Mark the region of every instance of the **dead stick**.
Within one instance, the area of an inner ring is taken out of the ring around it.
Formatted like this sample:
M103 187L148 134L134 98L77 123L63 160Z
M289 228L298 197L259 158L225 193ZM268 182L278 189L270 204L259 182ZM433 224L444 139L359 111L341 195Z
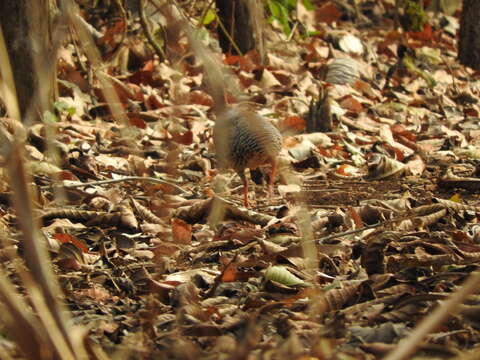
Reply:
M438 306L431 315L425 317L408 337L400 341L396 347L384 360L401 360L409 357L428 334L435 330L442 322L450 316L453 316L461 310L460 304L471 294L479 288L480 284L480 271L472 273L464 284L459 287L459 290L452 294L448 299L448 300Z

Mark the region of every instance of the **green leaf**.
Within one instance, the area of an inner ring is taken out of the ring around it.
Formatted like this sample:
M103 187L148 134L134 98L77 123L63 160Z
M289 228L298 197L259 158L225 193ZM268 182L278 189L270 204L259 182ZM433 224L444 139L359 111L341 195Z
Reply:
M268 6L273 18L278 20L279 17L281 12L280 7L281 6L277 1L273 0L269 0L268 2Z
M403 58L403 63L408 70L414 73L415 73L421 77L426 81L428 87L432 88L436 86L436 82L434 78L426 71L421 69L415 64L413 59L409 56L405 56L404 60Z
M71 115L75 114L76 110L75 107L71 106L65 102L61 101L55 101L53 105L56 110L60 113L66 112L67 114L71 116Z
M216 18L216 13L211 9L209 9L205 15L205 17L203 19L203 25L207 25L214 21Z
M292 10L296 9L297 1L298 0L284 0L284 8L285 6L288 10Z
M308 11L313 11L315 8L311 2L310 0L303 0L303 3L305 7Z
M281 13L279 19L277 19L281 24L283 28L283 30L285 34L289 35L291 31L291 29L289 21L289 14L287 8L286 8L282 6L280 8Z
M337 279L330 284L323 287L322 290L326 292L334 289L338 289L342 288L342 286L341 284Z
M42 119L45 124L53 124L59 122L59 120L57 116L53 113L47 110L47 111L44 112L43 119Z

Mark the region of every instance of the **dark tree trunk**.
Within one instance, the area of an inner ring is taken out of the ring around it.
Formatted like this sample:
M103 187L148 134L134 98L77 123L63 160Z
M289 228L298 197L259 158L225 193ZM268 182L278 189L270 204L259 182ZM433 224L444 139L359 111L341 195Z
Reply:
M0 1L0 21L6 44L15 81L18 101L22 118L33 99L32 94L33 89L36 83L36 79L33 64L31 44L29 38L29 29L27 11L27 0L21 0L17 1Z
M480 24L479 20L480 14L480 1L476 0L464 0L460 24L460 34L458 56L460 62L464 65L476 70L480 70Z
M249 0L216 0L216 5L218 12L218 16L221 23L217 27L217 31L221 48L224 53L243 54L255 48L255 42L253 34L253 30L251 20L251 16L247 2Z
M0 0L0 23L4 36L9 56L15 83L19 109L23 121L28 110L35 116L42 113L53 104L53 96L54 72L55 65L47 55L50 38L48 0L18 0L14 1ZM45 76L45 72L48 72L47 81ZM49 66L48 70L43 66ZM39 87L40 81L43 86Z

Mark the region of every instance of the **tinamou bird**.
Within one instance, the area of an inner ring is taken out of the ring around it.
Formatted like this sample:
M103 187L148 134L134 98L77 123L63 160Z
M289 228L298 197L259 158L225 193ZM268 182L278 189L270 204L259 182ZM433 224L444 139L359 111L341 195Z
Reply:
M191 31L187 31L191 46L196 56L203 61L205 75L204 82L208 93L212 96L214 103L213 109L216 116L216 120L214 128L214 141L216 157L220 169L234 169L243 182L243 189L244 205L248 208L248 181L245 174L246 169L255 169L264 164L271 164L271 171L268 189L268 194L272 195L277 167L277 158L282 146L282 137L278 129L266 119L257 113L239 106L226 105L225 84L233 84L220 69L220 65L214 61L213 57L199 39L195 38Z
M217 111L217 117L214 129L214 140L215 150L220 169L230 168L234 169L242 180L243 186L244 205L248 208L248 181L245 174L245 169L255 169L261 165L269 163L271 168L268 190L270 196L273 192L273 185L275 178L277 167L277 158L282 146L282 137L278 129L267 120L255 112L247 110L237 106L238 107L226 107L220 112Z

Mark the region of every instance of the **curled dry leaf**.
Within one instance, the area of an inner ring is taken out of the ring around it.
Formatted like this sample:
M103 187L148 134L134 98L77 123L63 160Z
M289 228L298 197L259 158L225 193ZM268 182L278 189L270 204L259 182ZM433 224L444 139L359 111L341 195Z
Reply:
M273 74L273 73L266 69L263 71L262 78L260 84L262 88L266 89L280 86L282 85Z
M304 134L297 136L298 139L302 139L300 141L307 140L314 144L315 146L320 147L327 148L333 145L333 142L331 138L327 134L320 132L313 132L315 133Z
M353 96L349 95L340 100L340 106L345 109L354 114L358 114L363 111L363 107L361 103Z
M137 229L138 227L138 222L136 218L132 208L127 204L123 205L120 205L117 210L119 211L120 217L120 221L121 225L125 226L130 229Z
M356 55L361 55L364 53L365 49L361 40L357 37L351 34L347 33L347 34L340 35L337 39L339 48L345 52L350 53Z
M378 207L367 204L359 209L359 213L363 222L368 225L377 224L392 216L393 212L392 210L386 209L382 207Z
M335 176L342 177L359 177L361 176L361 172L359 168L348 164L343 164L339 166L338 167L335 172Z
M72 270L77 271L81 269L83 264L85 264L83 253L77 246L70 242L64 242L60 247L58 255L58 259L57 263L65 270Z
M172 233L174 241L179 243L182 244L189 244L191 243L192 235L192 226L184 221L178 218L173 218L172 221Z
M266 270L264 275L266 280L274 281L287 286L307 286L308 284L303 280L299 278L290 272L286 267L280 266L271 266Z
M313 152L317 147L309 140L300 138L301 139L292 139L292 141L285 140L285 142L290 145L288 149L289 154L297 161L301 161L306 159L311 156Z
M158 224L162 224L162 223L161 219L154 214L154 213L134 199L132 199L132 204L133 206L140 216L142 218L147 221L151 223Z
M282 197L286 197L287 194L296 193L300 193L302 190L300 185L292 184L288 184L290 185L280 185L278 186L278 190L280 194Z
M315 11L315 20L319 23L325 23L330 24L339 20L342 15L342 14L336 5L331 1L327 1Z
M42 161L32 161L28 163L28 169L32 174L37 175L42 175L40 174L51 176L61 172L62 169L57 166L53 164Z
M371 164L368 170L368 174L364 177L369 180L377 180L393 178L397 178L404 175L406 169L405 164L385 156L379 156Z
M57 233L53 235L53 239L54 238L62 244L69 243L73 244L76 248L80 249L82 253L88 253L88 248L84 242L78 239L70 234L64 233Z
M315 305L328 311L335 310L340 310L348 301L357 296L361 290L361 287L365 285L361 282L356 281L354 282L342 284L342 288L334 288L329 290L325 292L323 298L319 299L319 304Z
M426 165L424 161L419 155L415 155L414 157L409 160L406 164L406 170L407 170L409 174L417 176L422 174L425 170L426 169Z
M287 117L281 121L280 126L282 133L298 133L304 131L306 126L305 121L302 117L296 115Z
M374 237L372 237L364 248L362 252L361 259L361 264L366 270L369 275L376 274L383 274L386 270L386 266L384 260L384 251L386 247L390 242L394 241L398 241L400 237L398 233L392 232L384 232Z

